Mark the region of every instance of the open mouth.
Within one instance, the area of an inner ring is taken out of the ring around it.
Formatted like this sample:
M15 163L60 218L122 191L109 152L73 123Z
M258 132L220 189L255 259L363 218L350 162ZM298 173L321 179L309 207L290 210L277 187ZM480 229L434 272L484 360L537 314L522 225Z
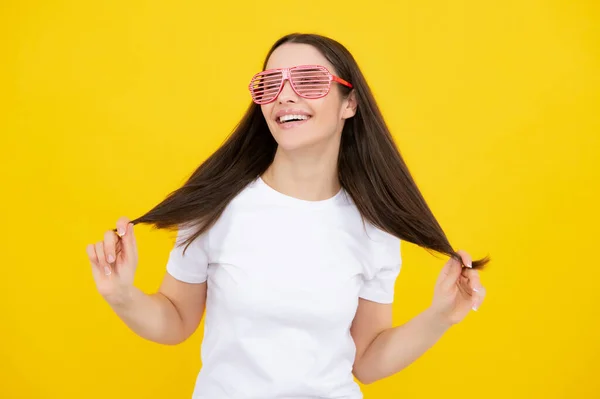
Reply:
M288 115L284 115L276 119L278 125L287 127L291 127L299 125L303 123L304 123L312 117L309 115L290 114Z

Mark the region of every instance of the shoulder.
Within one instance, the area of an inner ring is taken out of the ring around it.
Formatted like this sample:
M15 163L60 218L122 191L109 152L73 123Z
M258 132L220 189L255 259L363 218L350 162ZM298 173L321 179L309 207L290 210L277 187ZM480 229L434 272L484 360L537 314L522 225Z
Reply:
M362 250L370 256L372 264L400 264L400 250L401 240L392 234L376 226L364 218L348 194L344 193L338 202L338 207L344 228L345 232L352 235L355 239L354 242L362 248Z
M384 265L397 264L401 264L401 254L400 252L401 240L397 237L369 223L366 223L366 232L365 245L368 245L371 250L372 255L376 264Z
M210 235L216 230L222 229L225 223L235 215L245 211L249 210L256 205L261 203L261 193L255 179L239 191L226 206L221 214L213 224L204 231L204 233L195 238L191 244L193 246L205 246ZM185 240L192 236L197 232L201 225L196 220L184 223L179 223L177 231L177 244L181 243Z
M340 197L338 202L340 211L342 210L344 217L348 223L348 228L352 229L360 233L363 237L363 242L367 245L397 247L400 245L400 239L392 234L376 226L364 218L348 194L344 192Z

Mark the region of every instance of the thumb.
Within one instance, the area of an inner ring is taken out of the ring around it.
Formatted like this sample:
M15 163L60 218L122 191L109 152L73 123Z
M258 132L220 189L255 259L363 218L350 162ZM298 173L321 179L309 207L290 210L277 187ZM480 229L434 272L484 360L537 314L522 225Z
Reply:
M455 284L461 273L462 269L461 263L453 257L451 257L446 264L442 270L441 275L441 284L444 289L450 288L454 284Z

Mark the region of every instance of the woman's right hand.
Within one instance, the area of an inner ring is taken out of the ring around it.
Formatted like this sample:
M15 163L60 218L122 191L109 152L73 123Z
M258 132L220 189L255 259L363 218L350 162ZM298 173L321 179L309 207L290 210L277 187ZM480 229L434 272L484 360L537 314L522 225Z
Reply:
M93 277L98 291L109 304L113 305L122 304L130 298L130 294L133 287L135 273L138 261L137 245L134 234L134 226L126 217L122 217L116 222L117 234L112 229L105 232L103 241L88 245L86 249L92 268Z

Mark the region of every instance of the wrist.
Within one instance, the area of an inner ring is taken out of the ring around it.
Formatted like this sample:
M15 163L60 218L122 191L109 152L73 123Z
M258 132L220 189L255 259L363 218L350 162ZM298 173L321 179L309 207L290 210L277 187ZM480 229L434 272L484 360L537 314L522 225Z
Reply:
M431 329L442 334L452 327L454 325L449 320L437 311L432 307L428 307L423 313L424 317Z
M108 304L113 308L118 308L121 310L127 309L134 301L135 288L132 284L131 286L122 286L119 290L104 297Z

